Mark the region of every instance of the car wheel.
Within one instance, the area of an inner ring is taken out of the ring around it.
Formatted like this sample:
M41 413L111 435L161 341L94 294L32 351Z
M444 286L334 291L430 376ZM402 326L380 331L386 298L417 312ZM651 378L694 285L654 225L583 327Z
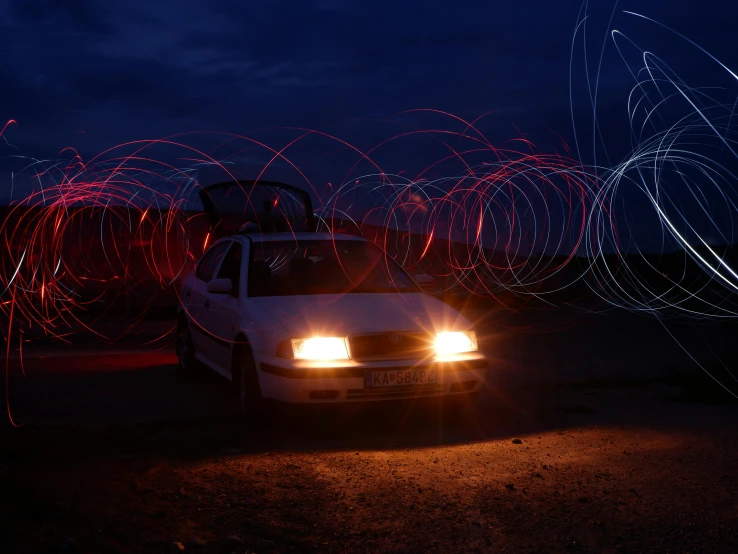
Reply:
M198 363L195 354L195 349L191 334L190 328L187 322L186 318L182 318L178 327L178 334L176 344L176 350L178 359L179 367L183 372L190 372L194 371Z
M239 404L240 412L244 414L254 414L262 411L264 407L264 402L252 353L247 345L242 345L237 350L235 362L236 374L236 379L234 379Z

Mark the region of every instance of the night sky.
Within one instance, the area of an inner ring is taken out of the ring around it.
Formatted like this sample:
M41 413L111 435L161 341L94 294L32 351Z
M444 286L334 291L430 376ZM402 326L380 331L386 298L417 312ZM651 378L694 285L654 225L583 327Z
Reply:
M27 155L46 155L68 145L90 153L128 140L159 137L181 132L212 130L245 133L262 127L287 126L322 128L357 118L385 118L408 108L435 108L471 118L496 109L491 134L501 140L516 133L511 124L535 136L549 126L569 140L572 136L569 112L569 55L581 0L541 1L462 2L313 0L299 1L182 0L162 1L11 0L0 3L0 34L3 46L0 64L0 118L19 121L7 137ZM664 56L673 55L670 61L709 86L716 67L689 59L695 52L674 52L676 40L657 27L621 13L630 8L681 31L733 67L738 67L734 38L738 4L732 1L638 0L618 3L613 25L641 44ZM624 119L627 94L633 83L609 45L600 83L600 105L606 118ZM590 3L589 51L593 68L614 3L603 0ZM584 62L577 55L574 84L582 95L576 101L587 114Z
M396 114L419 108L442 110L470 120L492 111L479 127L494 144L510 148L510 139L523 135L544 151L563 152L562 140L571 147L572 157L611 168L631 152L627 104L635 73L643 67L642 50L650 51L691 87L707 87L729 107L738 95L736 81L698 49L657 24L623 13L634 10L682 33L733 69L738 71L738 51L735 47L738 2L711 0L599 0L583 6L581 0L457 2L313 0L299 1L182 0L168 1L0 0L0 35L3 46L0 62L0 121L16 120L3 137L13 146L0 146L0 177L5 183L20 164L9 155L54 159L64 147L74 147L86 161L105 149L130 141L193 133L180 140L209 152L216 143L205 131L254 135L259 129L294 127L316 129L337 135L364 150L403 130L402 124L461 131L457 123L429 113ZM385 172L412 175L447 154L434 143L417 139L401 148L386 148L378 161ZM340 182L356 158L323 157L337 145L311 144L310 156L296 157L320 184ZM621 195L635 229L661 249L660 224L635 187ZM32 172L26 188L14 177L12 193L4 185L0 201L6 202L34 185ZM621 30L637 47L620 40L620 53L606 29ZM240 156L258 170L270 156L246 154ZM592 132L595 84L599 135ZM694 202L690 192L676 192L676 202ZM284 136L262 134L264 142L284 143ZM589 16L573 42L575 29L585 10ZM728 237L736 223L726 215ZM395 127L376 124L390 120L401 124ZM735 159L720 161L736 168ZM292 173L283 179L298 184Z

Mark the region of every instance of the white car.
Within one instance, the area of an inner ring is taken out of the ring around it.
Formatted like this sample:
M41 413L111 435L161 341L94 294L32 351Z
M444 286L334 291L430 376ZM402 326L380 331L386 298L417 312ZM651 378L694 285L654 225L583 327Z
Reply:
M285 185L270 183L258 189L277 196L263 203L267 213L245 213L228 200L229 215L238 214L237 220L258 220L262 228L229 229L222 213L212 221L223 237L213 243L181 285L177 354L183 370L201 363L234 383L244 412L260 407L264 398L293 403L349 402L456 395L476 395L482 387L487 361L478 350L477 338L471 323L448 305L422 292L416 282L374 243L355 236L312 232L312 208L306 193ZM206 210L213 214L215 194L235 187L256 189L249 182L231 182L204 189ZM304 203L302 219L278 196L286 194L295 204ZM265 226L264 221L280 222L293 230L279 233L280 225ZM276 205L284 204L276 217L267 204Z

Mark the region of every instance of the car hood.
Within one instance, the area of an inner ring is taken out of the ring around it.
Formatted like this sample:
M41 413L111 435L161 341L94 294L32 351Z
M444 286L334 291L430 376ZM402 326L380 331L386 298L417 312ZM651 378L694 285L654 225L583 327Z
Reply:
M387 331L418 331L465 330L473 328L470 322L452 308L437 299L421 293L403 294L398 293L384 294L351 294L341 295L258 297L249 300L280 322L293 338L315 336L340 336Z

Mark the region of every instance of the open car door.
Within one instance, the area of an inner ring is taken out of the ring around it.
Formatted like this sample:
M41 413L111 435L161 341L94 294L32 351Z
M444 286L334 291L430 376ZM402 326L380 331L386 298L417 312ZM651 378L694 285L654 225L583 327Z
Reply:
M198 193L210 221L212 233L218 238L247 229L257 233L292 232L314 232L315 226L312 203L309 193L292 185L271 181L232 180L203 187Z

